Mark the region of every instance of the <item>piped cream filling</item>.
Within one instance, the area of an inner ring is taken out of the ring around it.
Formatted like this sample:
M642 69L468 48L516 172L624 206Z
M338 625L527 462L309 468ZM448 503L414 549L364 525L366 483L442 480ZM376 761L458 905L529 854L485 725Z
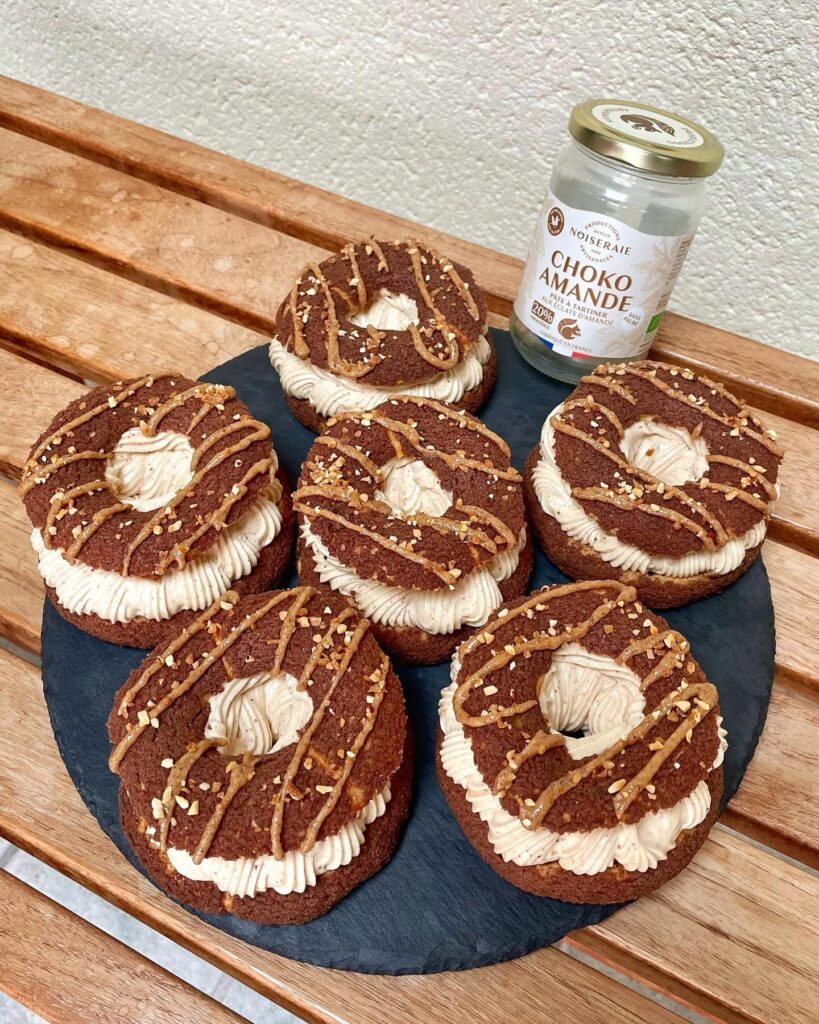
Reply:
M307 689L298 690L298 680L289 673L264 671L251 676L228 679L221 690L209 698L210 711L204 732L205 738L219 738L227 741L219 748L223 756L236 757L248 753L259 756L271 753L297 742L300 732L313 715L313 701Z
M456 403L482 382L485 365L492 354L488 340L483 335L471 348L456 366L422 383L392 387L377 387L334 374L300 358L284 348L275 337L270 344L270 357L273 367L279 374L283 390L291 397L308 401L321 417L329 418L343 412L358 410L370 410L397 395L407 395Z
M381 481L374 497L404 515L415 515L419 511L432 516L443 516L452 504L453 497L452 493L444 489L435 472L423 461L409 456L402 456L390 460L381 467L380 472Z
M280 894L303 893L309 887L316 886L319 876L348 864L361 852L367 826L384 814L391 797L390 783L371 800L356 817L349 822L336 834L320 840L306 853L296 850L287 851L281 861L271 854L234 859L207 857L198 865L194 863L191 854L184 850L171 847L167 851L168 859L175 870L188 879L213 883L221 891L237 897L251 897L271 889Z
M583 508L572 496L570 486L562 476L555 460L554 435L551 419L562 411L562 403L547 416L541 435L541 456L533 472L533 487L543 510L557 521L564 532L577 541L591 548L607 563L618 569L678 578L684 578L705 573L723 575L731 572L741 564L747 551L761 543L766 535L766 520L761 520L740 538L733 538L715 550L697 550L678 557L651 554L608 533ZM677 474L672 459L664 458L664 473Z
M186 436L173 431L160 431L155 434L146 434L137 426L125 431L118 440L105 467L105 478L118 500L141 512L153 511L168 503L192 479L194 450Z
M465 791L466 798L472 809L488 827L488 839L493 849L504 861L526 866L557 862L562 869L580 875L593 875L604 871L616 863L631 871L643 872L655 869L674 847L681 832L694 827L705 819L710 809L711 797L706 781L699 782L692 792L672 807L647 814L636 823L620 823L612 828L599 828L584 832L555 833L544 827L527 830L518 817L510 815L485 781L476 764L471 743L455 714L453 703L460 663L457 653L452 660L451 684L442 691L439 707L439 719L444 738L441 747L441 762L446 774ZM719 749L713 768L721 765L726 747L726 733L719 719ZM583 685L577 688L578 709L565 706L565 720L571 720L585 699ZM564 702L571 702L571 685L565 687ZM608 730L604 720L599 723L600 735Z
M393 292L382 288L377 293L373 301L364 309L349 318L355 325L365 327L370 325L380 330L405 330L411 325L419 325L417 301L405 294Z
M516 547L499 553L495 558L472 571L451 588L426 591L386 585L375 580L363 580L350 568L334 557L305 520L301 527L301 534L306 546L304 557L312 557L315 570L322 583L352 599L364 616L379 624L392 627L415 627L433 635L450 634L466 625L475 626L483 624L504 600L498 584L514 575L527 537L524 527Z
M274 540L281 530L282 518L278 503L281 497L280 487L274 479L255 503L235 522L221 531L216 542L193 561L180 569L172 569L159 578L124 576L112 571L94 568L80 561L70 563L59 548L46 548L40 530L34 529L31 535L31 543L38 557L39 570L47 585L55 590L60 604L74 614L94 614L109 622L127 623L141 617L153 620L164 620L183 610L204 610L237 580L249 574L258 563L261 551Z

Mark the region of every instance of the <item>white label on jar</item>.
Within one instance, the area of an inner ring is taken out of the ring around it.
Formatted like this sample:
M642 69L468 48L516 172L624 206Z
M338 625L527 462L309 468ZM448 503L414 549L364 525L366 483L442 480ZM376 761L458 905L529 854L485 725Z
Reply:
M703 136L691 126L669 115L658 114L653 111L636 105L617 103L601 103L594 106L592 113L596 119L622 134L641 140L649 140L664 146L679 148L690 148L703 145L704 141Z
M694 234L677 236L647 235L605 215L568 207L550 193L541 213L514 306L517 317L549 347L562 355L602 357L607 360L642 356L648 352Z

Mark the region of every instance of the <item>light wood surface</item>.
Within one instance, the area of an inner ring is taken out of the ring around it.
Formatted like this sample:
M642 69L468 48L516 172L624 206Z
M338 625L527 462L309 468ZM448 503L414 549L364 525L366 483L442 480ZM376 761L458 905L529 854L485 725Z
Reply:
M7 873L0 869L0 983L4 991L43 1018L56 1024L86 1024L97 1019L112 1024L192 1024L240 1024L244 1019Z
M737 833L717 827L690 868L659 893L630 906L599 926L571 935L566 946L589 964L553 949L481 971L403 979L367 978L295 964L232 940L171 904L131 869L99 831L68 780L51 736L36 669L9 653L0 652L0 712L5 742L0 747L0 833L309 1020L378 1022L521 1021L673 1021L677 1017L589 965L604 964L717 1020L788 1023L818 1018L819 880L805 869L819 862L819 627L813 608L819 583L819 461L814 458L819 420L819 366L703 324L668 315L655 353L725 380L764 414L788 450L782 476L784 490L764 550L777 616L777 668L771 711L754 760L722 821ZM390 238L418 233L473 268L489 295L493 322L502 326L519 278L520 262L155 131L0 77L0 368L6 400L0 406L0 471L15 478L35 434L89 381L108 381L155 368L182 368L192 377L266 340L278 302L302 263L370 233ZM42 589L28 542L28 525L12 484L0 482L0 516L6 525L0 552L0 635L33 652L38 649Z

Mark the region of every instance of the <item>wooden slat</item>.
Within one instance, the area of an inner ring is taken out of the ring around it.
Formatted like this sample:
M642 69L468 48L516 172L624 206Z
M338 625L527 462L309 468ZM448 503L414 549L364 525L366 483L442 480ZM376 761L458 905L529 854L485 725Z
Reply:
M599 1018L613 1024L679 1024L679 1018L621 985L551 948L522 959L487 969L459 973L395 979L324 970L274 956L214 930L163 897L129 866L96 826L67 777L51 737L36 670L0 650L0 719L9 734L0 751L0 833L137 917L301 1015L315 1021L418 1024L461 1024L466 1006L475 1024L498 1024L498 1006L519 1024L564 1024L566 1020ZM548 978L548 996L543 995L544 978Z
M49 424L55 413L86 391L85 386L67 377L27 361L0 348L0 381L3 387L3 400L0 406L0 473L19 478L21 469L34 441ZM2 305L3 283L0 274L0 305Z
M37 560L30 543L31 526L14 487L6 481L0 479L0 520L3 524L3 542L0 546L0 634L24 649L36 654L40 648L40 630L44 597L43 583L37 569Z
M0 228L0 335L10 339L21 353L34 354L88 380L110 380L149 371L185 367L188 375L197 375L267 340L266 335L109 273L43 245ZM812 456L819 446L819 433L776 415L765 414L766 421L778 434L787 453L782 472L783 495L777 505L771 535L819 554L819 506L811 497L819 491L819 461ZM46 394L40 403L55 411L59 408ZM10 431L16 435L25 421L14 418ZM25 391L36 396L36 385L30 380Z
M325 257L326 251L159 187L9 131L0 128L0 224L97 261L125 276L237 319L253 327L270 330L282 291L307 260Z
M160 185L329 249L337 249L350 240L370 234L388 238L419 234L473 269L495 312L508 314L520 278L522 261L338 196L281 175L8 78L0 77L0 124ZM722 330L673 314L667 314L654 352L658 357L688 364L744 391L760 407L819 428L819 365Z
M244 1019L4 871L0 870L0 986L7 994L54 1024L86 1024L94 1019L114 1024L131 1024L138 1019L143 1024L239 1024Z
M686 870L652 896L637 901L605 923L586 930L605 942L604 950L619 940L623 968L631 964L648 978L655 970L672 992L683 994L706 1009L713 1008L758 1022L773 1021L777 1024L806 1024L817 1019L819 1003L816 967L819 939L819 922L817 902L819 879L742 842L718 827Z
M763 735L738 791L730 803L724 821L741 831L819 870L819 817L816 810L819 797L819 784L812 781L819 778L819 703L813 698L794 692L783 686L775 686Z
M775 614L777 653L777 664L794 683L819 691L819 617L813 612L819 589L819 561L795 549L770 541L764 546L764 559L771 584Z
M214 151L19 82L0 76L0 124L146 180L328 249L337 250L348 241L370 235L390 239L420 234L472 268L489 297L496 299L492 307L508 313L508 297L514 294L520 274L520 261L407 220Z
M0 228L0 335L24 351L87 379L102 381L140 373L146 365L155 370L185 368L192 377L266 340L262 334L164 294L112 274Z

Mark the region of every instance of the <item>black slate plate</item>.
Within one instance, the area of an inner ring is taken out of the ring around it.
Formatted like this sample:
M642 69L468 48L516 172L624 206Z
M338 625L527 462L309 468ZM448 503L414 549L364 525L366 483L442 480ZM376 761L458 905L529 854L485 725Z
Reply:
M453 820L434 775L433 757L438 695L448 678L447 664L432 667L399 669L417 742L415 798L401 844L389 865L321 918L302 926L262 926L227 916L198 915L232 935L281 955L324 966L380 974L406 974L470 968L512 958L556 941L575 928L601 921L617 908L594 905L576 905L534 897L509 886L478 857ZM114 692L145 655L93 639L62 620L48 602L43 617L43 674L45 694L60 753L79 792L109 837L139 870L120 829L117 810L117 778L107 770L108 744L104 725ZM669 622L691 640L693 652L718 689L730 744L725 761L726 801L736 790L762 730L771 690L775 648L772 602L765 568L760 560L727 592L668 613ZM546 413L571 389L541 376L516 354L505 332L495 332L499 355L499 382L482 418L506 438L519 469L538 436ZM313 437L290 416L264 348L257 348L212 371L206 379L234 385L255 416L269 422L280 460L293 482ZM536 560L532 587L564 580L541 553Z

